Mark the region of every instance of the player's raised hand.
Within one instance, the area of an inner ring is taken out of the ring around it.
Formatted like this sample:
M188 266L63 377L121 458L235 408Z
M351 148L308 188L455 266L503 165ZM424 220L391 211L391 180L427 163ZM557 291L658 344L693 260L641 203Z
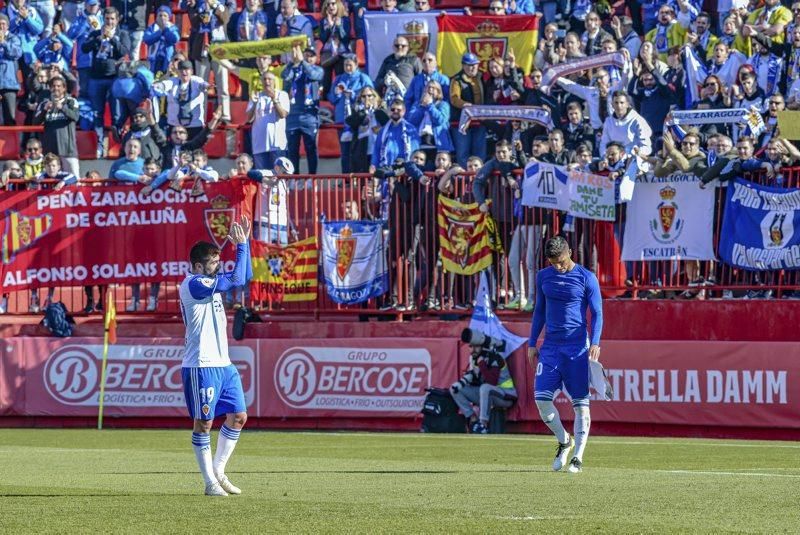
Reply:
M249 238L251 229L251 224L247 216L243 215L242 215L240 219L239 223L243 230L246 239Z
M592 361L598 361L600 356L600 346L596 345L591 345L589 349L589 359Z
M244 230L239 222L232 222L227 238L234 244L244 244L247 240L247 236L244 231Z

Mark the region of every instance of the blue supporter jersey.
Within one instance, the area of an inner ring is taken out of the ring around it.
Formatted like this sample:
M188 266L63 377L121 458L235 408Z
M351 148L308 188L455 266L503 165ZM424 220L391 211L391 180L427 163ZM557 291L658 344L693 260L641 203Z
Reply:
M599 345L602 329L602 300L598 280L594 274L576 263L573 269L563 274L551 266L540 271L536 279L537 292L529 345L534 348L542 328L546 328L544 344L574 345L585 344L588 337L593 345ZM587 307L592 314L590 337L587 335Z

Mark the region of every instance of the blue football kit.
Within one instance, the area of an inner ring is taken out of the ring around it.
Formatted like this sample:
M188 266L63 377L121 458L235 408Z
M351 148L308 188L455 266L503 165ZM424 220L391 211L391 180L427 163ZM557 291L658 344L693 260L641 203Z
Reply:
M570 271L560 274L552 265L540 271L536 281L537 293L529 343L529 347L534 347L543 328L545 329L544 343L540 349L535 381L535 399L543 401L552 400L559 389L566 388L573 400L573 405L588 404L590 373L588 353L589 345L599 345L602 329L602 300L598 280L594 274L576 263ZM587 333L587 309L591 310L591 327Z

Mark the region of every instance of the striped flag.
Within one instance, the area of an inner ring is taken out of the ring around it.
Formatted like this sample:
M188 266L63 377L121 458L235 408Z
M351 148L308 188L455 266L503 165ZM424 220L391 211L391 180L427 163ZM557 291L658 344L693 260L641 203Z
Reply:
M251 293L254 300L260 301L267 300L275 302L299 302L316 300L318 285L318 248L315 236L286 246L268 244L257 241L251 241L251 255L253 271L251 282Z
M51 228L53 220L52 216L47 214L36 217L22 215L19 211L11 210L7 211L3 222L2 245L0 253L3 263L7 264L11 262L17 253L28 248L39 238L45 234Z
M488 71L488 61L494 57L503 58L512 49L516 59L516 64L527 76L532 68L534 55L538 42L539 17L529 15L491 16L470 16L442 14L438 19L437 59L441 72L448 76L454 76L461 68L461 58L464 53L469 52L476 55L480 61L480 70L484 72Z
M487 214L480 211L477 203L463 204L459 202L439 195L438 206L438 220L440 244L440 251L444 269L448 272L465 275L471 275L479 272L489 267L492 262L492 254L487 227Z
M702 61L698 58L695 50L692 46L688 44L684 46L684 66L687 77L689 93L683 107L688 109L701 100L699 88L704 82L708 74L707 68Z

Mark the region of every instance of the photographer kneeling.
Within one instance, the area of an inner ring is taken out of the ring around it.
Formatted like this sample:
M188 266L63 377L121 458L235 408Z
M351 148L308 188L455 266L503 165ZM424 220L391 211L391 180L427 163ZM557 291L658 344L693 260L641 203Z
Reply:
M456 382L450 388L451 395L465 417L469 418L470 429L474 433L485 434L489 433L489 420L492 407L510 408L517 399L517 393L506 361L500 353L505 344L479 331L464 328L461 340L470 345L471 355L471 368ZM472 404L478 404L479 415L476 414Z

